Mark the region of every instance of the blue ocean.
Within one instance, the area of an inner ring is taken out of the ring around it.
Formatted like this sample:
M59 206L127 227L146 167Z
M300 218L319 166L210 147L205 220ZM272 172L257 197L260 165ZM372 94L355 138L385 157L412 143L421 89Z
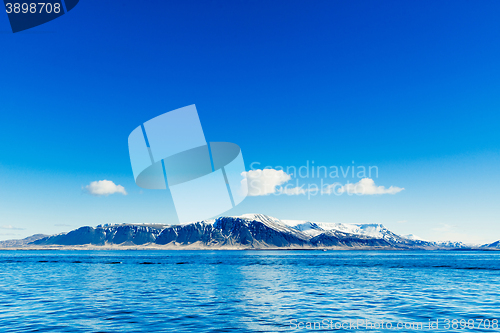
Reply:
M349 331L356 332L431 331L435 332L466 331L497 332L500 315L500 252L462 251L158 251L0 251L0 332L310 332Z

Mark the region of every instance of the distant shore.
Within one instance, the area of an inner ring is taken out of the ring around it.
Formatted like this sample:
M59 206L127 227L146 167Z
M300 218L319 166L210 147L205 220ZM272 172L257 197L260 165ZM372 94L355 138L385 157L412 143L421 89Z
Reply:
M267 247L257 248L233 246L214 247L202 246L198 244L184 245L163 245L151 244L153 245L132 246L110 245L99 246L95 245L80 245L64 246L60 245L42 246L8 247L0 248L0 251L62 251L66 250L75 251L95 250L104 251L108 251L112 250L121 251L138 250L136 251L159 250L174 250L178 251L189 250L207 250L218 251L222 250L239 251L283 251L287 250L300 251L441 251L500 251L500 249L492 248L462 248L458 249L442 248L406 248L384 247L375 247L371 246L361 247Z

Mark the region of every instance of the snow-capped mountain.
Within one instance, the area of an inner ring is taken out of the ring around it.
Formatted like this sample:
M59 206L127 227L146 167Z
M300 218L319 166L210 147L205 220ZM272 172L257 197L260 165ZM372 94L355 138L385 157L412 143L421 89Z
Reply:
M318 235L324 232L333 230L351 234L357 234L377 238L384 238L392 233L381 224L354 224L332 223L316 222L292 220L283 220L282 222L288 226L314 236Z
M493 248L500 249L500 240L498 241L497 241L493 243L489 244L486 244L480 247L484 248Z
M423 239L415 235L412 234L401 236L410 240L424 242L432 244L435 246L447 248L466 248L470 247L462 242L444 241L436 241L438 242L428 241Z
M48 237L47 235L41 234L36 234L23 239L20 239L0 241L0 248L15 248L27 246L28 244L40 239Z
M129 224L106 224L95 227L83 227L70 232L47 237L34 241L30 245L44 246L55 245L93 245L97 246L108 245L150 245L180 248L184 247L193 248L240 248L245 249L290 248L306 249L319 248L363 248L430 249L464 247L462 243L443 243L429 242L414 236L399 236L380 224L355 224L327 223L291 220L282 220L262 214L246 214L241 216L226 217L177 225L143 224L139 225Z
M424 241L425 240L417 236L412 234L407 234L409 235L402 235L402 237L412 240L420 241Z
M335 231L355 235L360 235L377 239L383 239L393 246L419 246L424 247L455 248L463 248L467 247L463 242L453 242L449 241L439 242L427 241L413 234L401 236L394 233L381 224L355 224L333 223L315 222L295 220L283 220L283 222L291 227L310 235L315 236L325 233L327 231Z

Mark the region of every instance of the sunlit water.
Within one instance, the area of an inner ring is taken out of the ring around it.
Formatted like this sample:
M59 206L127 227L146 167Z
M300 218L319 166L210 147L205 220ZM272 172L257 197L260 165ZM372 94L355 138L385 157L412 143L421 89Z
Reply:
M383 332L395 331L398 323L406 323L408 328L397 331L415 331L407 323L423 323L423 331L499 331L492 320L500 318L500 252L424 251L203 251L0 251L0 332L271 332L284 331L305 332L333 330ZM446 320L457 320L455 328L445 329ZM439 329L428 329L429 320L438 321ZM461 329L460 319L470 326ZM346 326L349 320L360 326ZM389 322L393 329L386 328Z

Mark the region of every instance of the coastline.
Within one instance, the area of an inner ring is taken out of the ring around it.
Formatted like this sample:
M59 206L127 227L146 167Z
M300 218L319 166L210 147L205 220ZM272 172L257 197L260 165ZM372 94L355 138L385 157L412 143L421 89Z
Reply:
M364 247L257 247L225 246L220 247L200 246L199 244L181 245L162 245L153 244L149 245L132 246L122 245L106 245L102 246L90 245L80 245L64 246L60 245L42 246L8 247L0 248L0 251L90 251L133 251L164 250L169 251L173 250L178 251L234 251L432 251L500 251L500 249L492 248L481 248L477 247L454 249L456 248L405 248L368 246Z

